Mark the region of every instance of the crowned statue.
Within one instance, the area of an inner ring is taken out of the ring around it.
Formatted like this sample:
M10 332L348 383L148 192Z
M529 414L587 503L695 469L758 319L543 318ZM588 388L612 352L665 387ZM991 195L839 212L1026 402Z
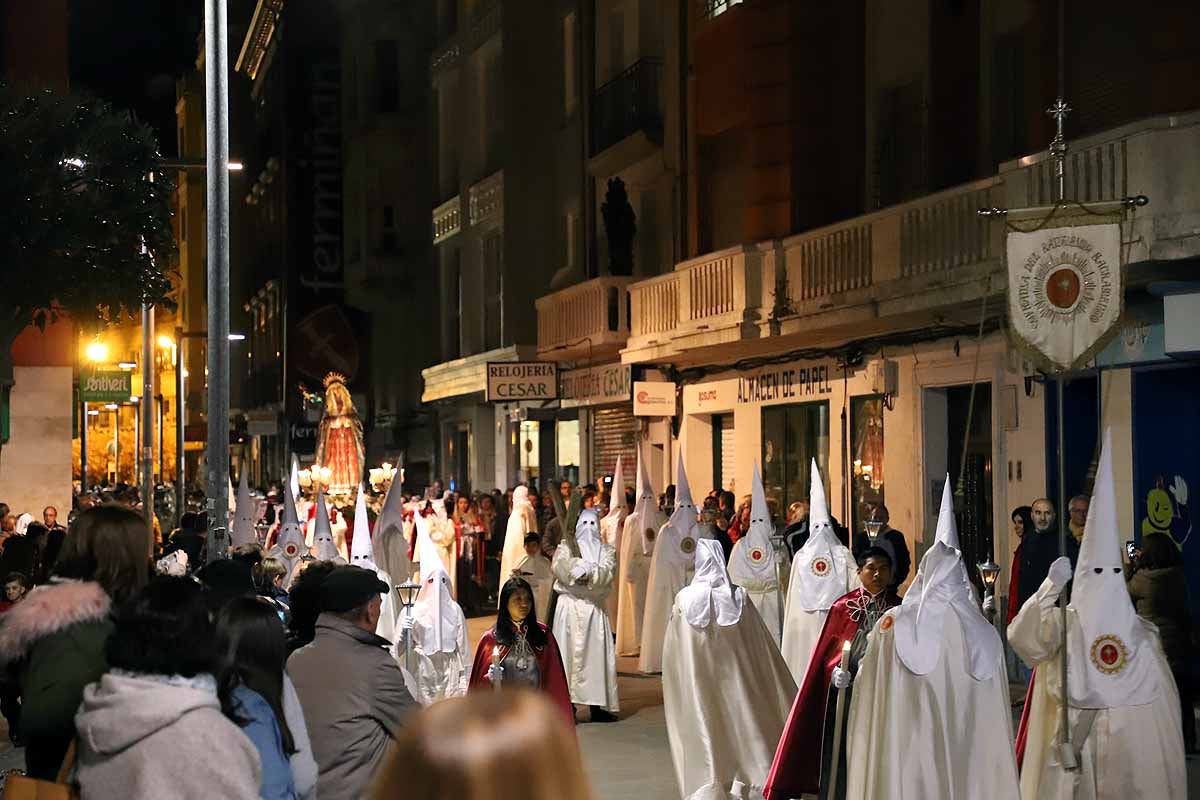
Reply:
M315 462L328 468L331 474L325 489L330 495L352 498L362 479L365 456L363 440L363 427L347 388L345 375L331 371L324 379L325 394L323 414L319 425Z

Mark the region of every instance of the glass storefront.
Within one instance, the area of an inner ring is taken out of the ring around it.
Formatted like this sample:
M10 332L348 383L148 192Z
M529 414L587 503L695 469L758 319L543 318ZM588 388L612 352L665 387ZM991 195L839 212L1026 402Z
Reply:
M852 398L850 406L851 434L852 515L851 529L856 532L863 531L863 524L869 517L870 509L873 504L885 502L884 485L884 455L883 398L879 396L862 396Z
M764 487L767 497L778 502L777 512L782 516L791 502L808 499L810 484L810 464L814 457L823 476L827 495L829 491L828 464L829 434L829 403L821 402L767 407L762 409L762 464Z

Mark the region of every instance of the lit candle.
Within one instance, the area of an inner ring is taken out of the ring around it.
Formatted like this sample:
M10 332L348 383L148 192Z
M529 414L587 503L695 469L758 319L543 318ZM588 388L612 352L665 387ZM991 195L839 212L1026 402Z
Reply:
M851 641L848 640L843 643L840 664L841 670L847 670L849 666L849 656L851 648Z
M492 665L496 667L500 667L500 648L498 645L493 647L492 656ZM499 691L501 687L501 682L495 679L492 683L495 691Z

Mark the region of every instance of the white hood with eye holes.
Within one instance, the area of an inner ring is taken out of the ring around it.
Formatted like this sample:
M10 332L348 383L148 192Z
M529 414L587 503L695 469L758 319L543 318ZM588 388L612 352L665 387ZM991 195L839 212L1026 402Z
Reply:
M1075 623L1069 629L1068 692L1072 706L1097 709L1151 704L1160 691L1152 640L1143 621L1137 616L1126 586L1115 504L1110 432L1106 429L1096 476L1096 482L1075 571L1069 609L1075 612Z
M449 576L430 536L428 524L417 525L418 532L417 551L420 568L421 588L413 608L414 620L414 645L427 657L437 653L454 653L458 647L460 626L465 624L463 612L453 598Z

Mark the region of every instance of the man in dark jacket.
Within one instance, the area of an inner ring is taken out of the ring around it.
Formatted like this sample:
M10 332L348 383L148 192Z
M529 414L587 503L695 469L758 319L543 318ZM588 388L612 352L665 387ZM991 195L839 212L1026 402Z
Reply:
M857 559L870 546L880 546L890 550L894 557L894 567L892 581L888 587L895 592L908 576L911 568L911 557L904 534L888 526L890 515L885 505L881 503L872 506L867 522L879 523L879 533L873 538L865 532L860 533L855 536L853 552Z
M1021 540L1018 582L1018 608L1034 594L1046 578L1051 563L1062 555L1059 548L1059 534L1054 506L1049 499L1041 498L1033 502L1031 514L1035 529ZM1079 552L1079 543L1069 533L1066 537L1066 554L1074 568Z
M354 566L339 566L329 573L320 584L321 610L313 642L291 654L287 666L303 708L319 773L318 796L325 800L355 800L366 795L376 771L409 714L418 707L404 685L401 670L388 651L389 642L375 633L381 610L382 596L391 590L373 572Z

